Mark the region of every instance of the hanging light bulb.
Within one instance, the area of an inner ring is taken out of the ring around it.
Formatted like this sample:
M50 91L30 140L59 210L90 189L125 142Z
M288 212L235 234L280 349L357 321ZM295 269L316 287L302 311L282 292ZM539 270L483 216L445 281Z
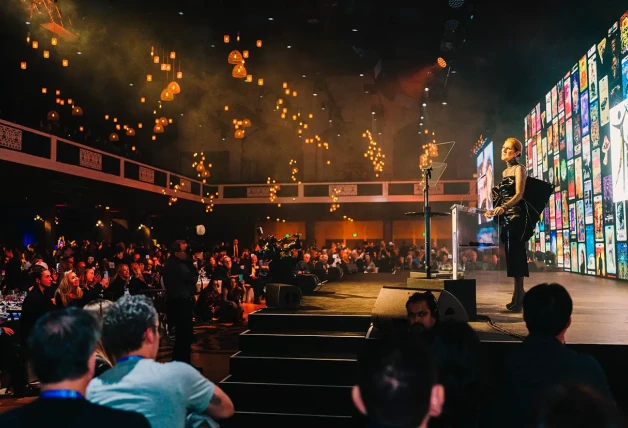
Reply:
M157 138L156 135L152 135L152 138L151 138L154 142Z
M174 81L169 84L169 88L172 92L174 94L178 94L181 92L180 85L176 82Z
M253 81L252 80L253 76L249 74L246 77L245 82L249 83Z
M172 51L171 53L170 51L170 57L171 59L175 59L176 57L176 52Z
M143 128L143 124L142 123L138 123L138 128L141 129Z
M258 84L259 86L263 86L264 84L264 80L263 78L259 78L258 80Z
M163 101L173 101L174 99L174 95L170 90L168 87L161 92L160 99Z
M57 38L53 37L51 40L51 44L54 46L55 46L59 43L58 42Z
M43 87L42 88L42 94L47 94L47 88Z
M67 59L63 59L62 62L62 66L64 67L68 67L69 63Z
M184 74L180 71L178 72L177 73L177 79L182 79L183 75Z
M38 42L39 41L33 41L32 43L32 47L33 49L37 49L39 47Z
M226 33L223 37L224 44L225 43L229 43L230 41L230 36L227 34Z
M153 62L156 64L159 64L160 63L160 59L159 56L155 55L153 58Z
M25 62L21 62L20 64L20 68L23 70L27 69L27 63Z
M146 78L147 82L152 82L153 76L151 74L147 74Z
M247 50L243 50L242 55L244 59L249 58L249 51Z
M145 97L141 97L140 100L141 103L145 103L146 102L146 98Z
M256 46L259 48L262 47L262 40L257 40L256 42Z
M50 54L48 50L44 50L43 53L43 57L46 59L48 59Z

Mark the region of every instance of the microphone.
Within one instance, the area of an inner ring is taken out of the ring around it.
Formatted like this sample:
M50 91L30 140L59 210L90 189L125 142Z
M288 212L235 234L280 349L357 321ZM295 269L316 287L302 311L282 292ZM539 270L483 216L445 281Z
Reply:
M471 187L469 191L460 202L460 205L463 205L463 202L467 200L471 193L478 185L480 180L481 180L486 177L487 174L486 173L477 179L477 180L475 184Z

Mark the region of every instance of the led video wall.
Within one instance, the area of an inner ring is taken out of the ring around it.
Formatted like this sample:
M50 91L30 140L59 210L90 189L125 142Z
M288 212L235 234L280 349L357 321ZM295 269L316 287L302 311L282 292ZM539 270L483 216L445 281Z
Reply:
M492 209L493 205L491 191L495 184L494 142L489 138L480 136L474 152L476 165L477 181L476 185L478 198L477 207L483 209ZM482 243L492 243L497 242L497 228L492 220L487 219L484 215L478 215L478 219L477 236L474 236L472 240ZM476 228L471 229L476 230Z
M529 175L553 183L555 190L529 244L532 251L551 252L556 254L558 266L570 272L628 280L628 250L626 222L626 201L628 197L628 58L628 11L570 68L564 74L524 119L526 160Z

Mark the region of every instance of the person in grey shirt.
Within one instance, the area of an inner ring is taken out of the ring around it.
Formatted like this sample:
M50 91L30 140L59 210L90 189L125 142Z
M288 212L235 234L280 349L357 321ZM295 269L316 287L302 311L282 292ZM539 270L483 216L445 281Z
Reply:
M117 409L134 411L145 416L153 428L182 428L203 420L211 426L217 426L214 419L227 418L233 415L234 407L229 397L218 387L204 377L190 365L180 362L159 363L155 361L159 348L159 325L158 316L151 300L144 296L137 295L123 297L111 305L104 317L102 338L105 350L116 360L115 366L99 377L92 380L87 388L87 398L90 402Z

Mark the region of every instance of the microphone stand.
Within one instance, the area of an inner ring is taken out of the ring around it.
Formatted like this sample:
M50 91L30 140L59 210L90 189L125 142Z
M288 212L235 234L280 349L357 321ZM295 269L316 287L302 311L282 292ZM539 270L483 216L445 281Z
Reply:
M431 209L429 206L429 181L432 176L432 166L422 169L424 184L424 189L423 193L424 197L424 205L425 239L425 253L426 275L426 279L431 279L431 241L430 237L431 213Z

